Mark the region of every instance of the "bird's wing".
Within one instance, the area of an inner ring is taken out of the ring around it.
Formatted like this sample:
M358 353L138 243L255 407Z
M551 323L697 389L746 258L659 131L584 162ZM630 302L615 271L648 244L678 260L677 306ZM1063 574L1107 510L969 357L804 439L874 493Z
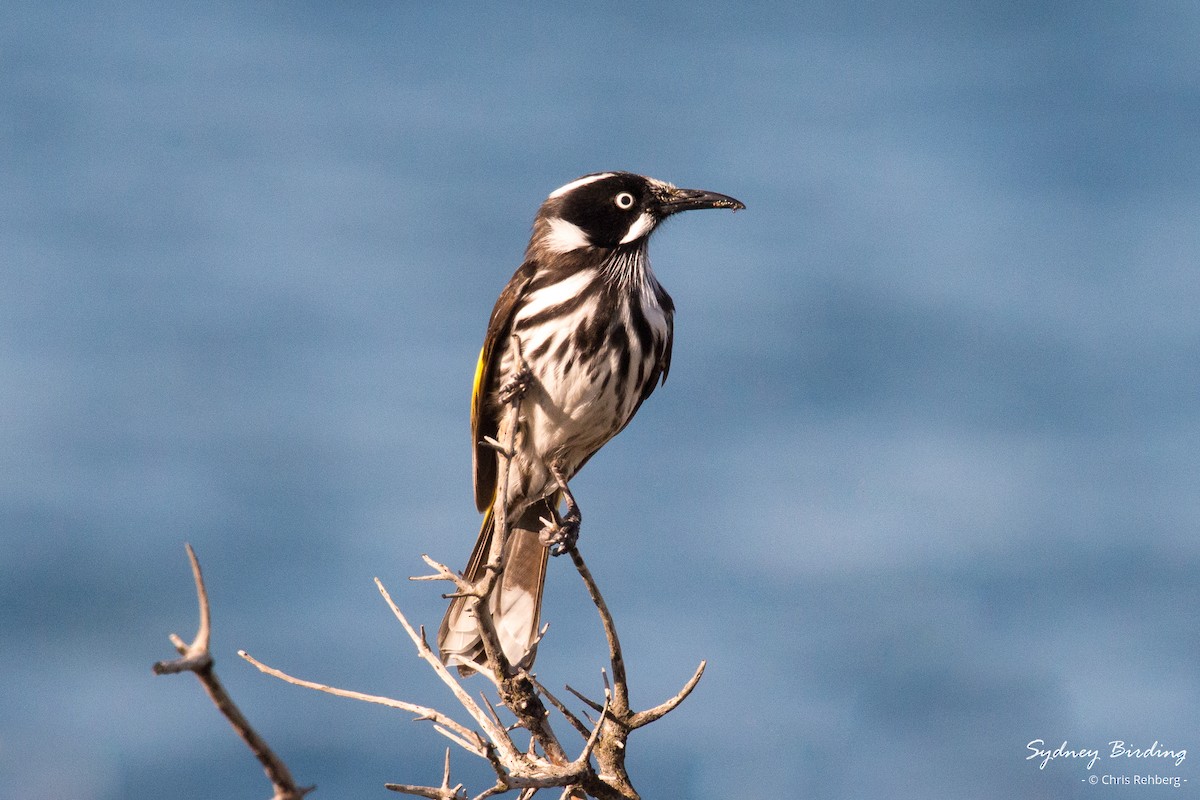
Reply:
M492 394L496 388L497 373L505 351L510 345L508 341L514 315L535 272L534 264L527 260L517 271L501 293L493 309L475 373L471 409L471 423L473 447L473 466L475 497L478 511L485 511L493 503L497 481L497 460L495 451L483 441L485 437L496 437L499 428L500 411L492 400Z

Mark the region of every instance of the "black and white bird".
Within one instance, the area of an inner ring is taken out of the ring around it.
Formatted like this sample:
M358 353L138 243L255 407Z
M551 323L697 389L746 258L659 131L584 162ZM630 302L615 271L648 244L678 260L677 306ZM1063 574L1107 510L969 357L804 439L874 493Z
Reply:
M472 582L480 577L491 548L498 481L498 455L485 439L506 441L504 393L518 381L523 391L505 507L510 524L501 580L489 605L505 656L511 664L528 666L532 661L550 544L560 551L573 545L581 514L566 484L597 450L627 425L642 403L666 377L671 361L674 305L652 271L647 254L648 238L665 219L681 211L714 208L743 209L742 202L720 193L678 188L665 182L626 172L603 172L584 176L552 191L537 213L525 258L497 300L488 325L475 376L471 412L475 500L485 519L463 577ZM482 646L475 618L464 598L454 598L439 630L438 643L444 662L464 666L481 660ZM517 347L526 371L518 376ZM543 531L542 519L552 520L551 530Z

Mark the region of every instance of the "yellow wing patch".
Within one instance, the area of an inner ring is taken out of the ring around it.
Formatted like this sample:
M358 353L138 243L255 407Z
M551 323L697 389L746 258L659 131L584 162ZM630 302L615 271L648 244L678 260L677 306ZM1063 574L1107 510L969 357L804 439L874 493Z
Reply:
M480 511L490 508L495 499L496 489L494 453L480 441L484 434L481 430L483 407L485 403L484 386L488 360L490 356L489 340L485 342L481 349L473 382L471 409L471 429L473 444L473 470L476 501Z
M478 426L478 417L481 400L480 394L483 377L485 370L487 351L487 343L481 349L474 377L473 384L471 410L472 427L474 431Z

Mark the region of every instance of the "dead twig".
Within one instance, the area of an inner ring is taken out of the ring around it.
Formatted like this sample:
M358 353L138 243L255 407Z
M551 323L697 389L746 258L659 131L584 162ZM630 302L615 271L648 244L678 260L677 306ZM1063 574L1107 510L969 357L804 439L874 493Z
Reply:
M431 721L437 731L468 751L482 756L485 745L477 733L462 725L447 715L431 708L382 696L365 694L355 691L342 689L295 677L261 662L245 651L238 651L238 655L263 673L291 684L340 697L381 705L415 714L415 721Z
M429 645L422 628L419 634L413 627L392 599L380 580L376 577L375 582L381 594L417 649L419 655L448 687L462 706L471 716L484 732L487 737L506 757L517 759L520 752L509 736L503 726L496 725L440 660Z
M210 652L211 624L209 601L200 566L194 551L190 545L185 545L191 566L198 599L200 621L196 636L189 645L173 632L169 637L182 658L157 662L151 668L156 675L193 672L214 704L259 761L274 789L273 800L300 800L316 786L298 787L284 761L271 750L265 741L252 727L216 676L213 659Z
M554 695L533 676L530 674L530 679L537 691L543 696L559 711L572 727L576 729L586 740L591 734L587 727ZM567 687L569 691L571 687Z
M386 783L384 788L395 792L428 798L432 800L467 800L467 796L463 792L463 784L450 785L450 749L446 748L442 784L438 787L428 787L404 784Z
M706 661L702 660L693 675L686 683L679 693L656 707L633 714L629 722L631 729L636 729L655 721L676 708L683 700L687 698L699 682L706 667Z
M609 648L610 663L613 677L612 690L612 704L614 715L623 716L629 714L627 679L623 656L614 621L593 577L577 547L573 547L568 550L573 563L583 580L589 595L598 611Z

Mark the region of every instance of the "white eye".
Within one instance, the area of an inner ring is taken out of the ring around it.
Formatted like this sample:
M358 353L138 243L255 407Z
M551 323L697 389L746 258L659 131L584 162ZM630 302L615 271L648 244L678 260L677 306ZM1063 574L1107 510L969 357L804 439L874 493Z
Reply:
M616 195L614 201L617 207L623 210L631 209L635 204L636 200L632 194L628 192L623 192Z

